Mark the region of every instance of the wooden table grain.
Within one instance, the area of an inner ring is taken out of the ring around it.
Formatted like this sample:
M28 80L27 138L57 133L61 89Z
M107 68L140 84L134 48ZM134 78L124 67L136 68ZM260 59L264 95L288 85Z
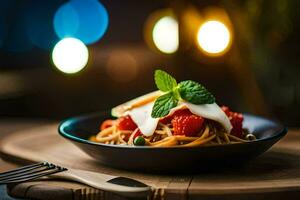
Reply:
M47 160L68 167L86 169L111 174L126 176L144 181L146 183L155 187L154 193L151 199L212 199L216 200L221 199L228 199L232 200L237 199L274 199L291 198L296 199L300 197L300 129L291 129L286 137L265 154L250 162L247 166L238 168L225 170L221 169L210 173L199 173L191 175L171 175L166 176L149 174L143 174L114 169L103 166L87 156L73 145L62 138L58 137L56 132L57 124L50 123L42 126L31 129L25 129L20 126L19 133L15 133L10 136L10 141L15 141L4 146L4 152L13 160L16 158L33 161ZM70 199L80 199L83 194L93 194L98 193L97 199L123 199L104 192L100 192L79 184L72 184L63 182L51 181L46 182L37 182L18 185L19 188L11 188L19 192L33 185L37 186L30 197L34 197L38 199L43 199L45 194L53 194L53 191L63 191L65 195L69 195ZM46 143L42 142L38 144L29 144L34 139L41 142L43 138L51 148L41 148ZM10 169L15 166L8 164L0 165L0 170ZM26 137L22 141L20 134L24 136L26 132ZM41 124L31 124L32 127ZM97 198L90 195L90 199ZM16 131L11 129L12 133ZM30 123L26 125L30 127ZM46 196L50 199L50 195Z
M0 121L0 140L10 133L20 130L25 129L44 124L49 122L49 120L33 119L13 118L1 118ZM16 168L18 165L14 163L5 161L4 160L0 158L0 173L9 170ZM4 199L7 200L13 200L16 198L11 198L7 196L6 187L4 186L0 186L0 200Z
M0 118L0 142L1 140L1 139L10 134L17 131L34 127L49 123L49 120L33 119L12 118L11 118ZM0 158L0 172L6 171L14 168L18 165L4 160Z

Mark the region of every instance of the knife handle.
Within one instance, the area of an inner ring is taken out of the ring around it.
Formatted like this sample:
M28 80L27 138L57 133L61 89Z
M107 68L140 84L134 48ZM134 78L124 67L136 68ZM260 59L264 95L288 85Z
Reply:
M69 170L53 175L50 177L57 178L64 180L68 180L77 182L82 183L101 190L113 192L118 193L122 193L123 195L130 194L143 193L148 192L152 189L149 187L132 187L106 182L114 178L116 178L116 176L112 176L100 173L91 172L82 170L69 169Z

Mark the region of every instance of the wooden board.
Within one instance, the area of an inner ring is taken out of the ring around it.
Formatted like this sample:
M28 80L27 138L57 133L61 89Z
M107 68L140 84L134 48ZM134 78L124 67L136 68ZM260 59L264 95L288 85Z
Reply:
M57 124L51 124L31 129L23 130L10 135L3 140L0 149L3 158L21 162L25 164L26 161L37 162L45 160L67 167L89 170L104 173L134 178L144 182L154 187L155 189L151 198L156 199L197 199L201 198L208 199L261 199L265 198L272 199L280 199L290 197L300 197L300 131L290 131L288 135L270 151L252 161L246 166L236 169L222 169L212 172L202 172L192 175L166 175L144 174L131 172L109 168L102 165L82 152L75 146L66 140L60 137L57 132ZM111 194L96 190L90 188L80 184L54 181L40 181L8 186L10 193L14 196L41 199L80 199L90 197L90 199L122 199Z
M58 135L57 130L58 125L54 124L48 125L25 130L14 133L2 140L0 150L1 154L4 159L9 159L17 162L26 164L30 162L39 162L44 160L66 167L88 170L115 175L133 178L141 181L156 188L153 192L153 196L159 199L161 195L165 196L177 194L177 199L181 199L182 196L186 195L186 192L191 180L191 176L163 176L137 173L114 169L101 165L100 163L91 158L80 150L74 145L65 139ZM84 196L91 195L88 193L87 187L79 184L73 184L76 189L73 189L68 183L67 185L51 181L47 181L41 186L40 182L36 183L24 184L18 187L10 186L9 190L13 196L20 197L26 195L21 193L23 191L27 191L27 195L33 195L36 193L35 189L39 190L43 187L45 190L45 197L50 198L48 193L54 193L56 199L58 194L56 191L59 185L69 191L70 187L74 190L70 193L70 197L75 193ZM60 192L64 197L60 199L66 199L65 195L61 190ZM30 190L34 190L34 192L30 192L25 188L30 188ZM172 184L172 188L168 186ZM108 195L110 200L111 195ZM32 196L27 197L33 198Z

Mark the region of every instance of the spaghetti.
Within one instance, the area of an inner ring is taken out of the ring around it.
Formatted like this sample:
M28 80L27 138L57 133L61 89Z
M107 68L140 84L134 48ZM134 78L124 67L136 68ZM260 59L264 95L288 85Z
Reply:
M242 138L238 137L226 132L224 129L218 126L213 122L208 121L196 136L191 137L183 135L173 135L173 129L171 124L165 124L159 123L157 128L152 136L147 137L143 136L145 141L144 145L154 147L170 147L174 146L187 147L206 146L213 145L230 144L234 143L247 142L256 139L254 135L249 133L246 129L243 129L242 134ZM125 145L134 146L134 138L138 132L138 128L134 130L119 130L115 122L112 126L102 129L97 135L90 138L91 141L105 144L118 145Z
M256 139L256 137L243 128L243 114L231 111L227 106L218 107L214 97L207 89L197 82L189 80L177 83L174 77L167 73L161 70L156 70L154 77L156 85L162 91L155 91L142 96L120 105L112 109L112 115L119 118L115 120L106 120L101 124L100 131L97 135L90 138L91 141L101 143L115 145L143 146L158 147L171 147L175 146L184 147L189 147L228 144L251 141Z

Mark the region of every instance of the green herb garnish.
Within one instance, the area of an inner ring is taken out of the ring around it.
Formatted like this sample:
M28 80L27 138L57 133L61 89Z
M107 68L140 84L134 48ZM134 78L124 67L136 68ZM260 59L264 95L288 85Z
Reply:
M177 106L178 102L178 98L172 93L174 92L169 92L165 94L156 99L156 100L153 107L151 115L153 118L157 118L162 117L168 115L169 111L173 108Z
M181 98L187 101L197 105L202 104L211 104L215 102L215 99L213 95L203 86L195 81L187 80L188 81L183 81L179 83L178 88Z
M211 104L215 102L215 98L205 87L198 83L194 81L189 80L180 82L181 83L177 84L176 80L169 74L164 71L160 70L155 71L154 79L158 89L166 93L158 98L156 100L153 107L151 115L154 118L158 118L163 117L169 114L170 110L178 105L179 100L182 99L191 103L199 105L200 104Z
M175 79L172 76L165 72L161 70L156 70L155 73L154 77L156 85L158 89L164 92L167 92L172 90L177 87L177 83Z

